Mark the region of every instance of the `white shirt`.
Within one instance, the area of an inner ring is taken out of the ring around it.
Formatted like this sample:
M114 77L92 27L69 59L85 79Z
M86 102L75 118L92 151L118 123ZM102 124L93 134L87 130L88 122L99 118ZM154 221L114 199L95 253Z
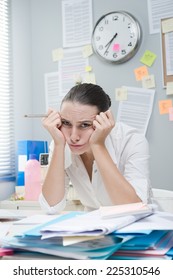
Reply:
M149 153L148 142L143 134L138 133L136 129L121 123L116 123L116 125L106 139L105 144L108 151L114 162L121 173L133 187L141 200L146 203L148 202L151 194L151 189L149 177ZM53 207L50 207L42 193L39 199L41 207L49 213L54 213L62 211L66 204L66 199L70 180L81 202L87 210L93 210L98 208L101 206L113 205L104 185L96 163L95 161L93 165L92 180L91 182L80 156L71 153L67 144L66 146L65 153L66 193L62 201ZM53 142L51 142L50 149L49 158L51 161L51 157L53 150Z

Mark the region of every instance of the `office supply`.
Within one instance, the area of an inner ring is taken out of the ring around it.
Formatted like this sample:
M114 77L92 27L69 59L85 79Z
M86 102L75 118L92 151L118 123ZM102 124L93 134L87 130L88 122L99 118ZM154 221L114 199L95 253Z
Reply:
M29 118L40 118L47 117L47 115L45 114L28 114L24 115L24 117Z
M173 213L157 211L155 211L155 213L149 216L139 220L123 228L116 231L116 234L120 234L124 233L129 234L135 234L142 231L145 231L150 230L148 231L155 230L173 230Z
M41 167L40 162L36 159L36 155L35 154L31 154L29 155L29 159L26 163L24 172L25 184L25 194L24 196L25 200L30 201L38 201L42 188L41 181Z
M72 218L70 223L66 220L44 227L41 229L41 233L44 238L47 236L47 238L55 236L95 236L106 235L111 233L136 221L149 214L144 213L136 215L127 215L123 217L112 218L106 219L102 219L101 215L100 214L100 210L95 210L88 213Z
M153 213L154 210L153 209L154 206L145 204L146 203L140 202L139 203L135 203L119 205L111 206L102 206L99 208L100 214L102 218L112 218L121 217L129 215L133 215L144 214L149 214Z
M48 153L48 143L47 141L37 140L19 140L17 143L17 149L18 165L17 182L17 186L24 186L25 184L24 179L24 175L25 167L26 163L29 158L29 154L36 154L36 159L39 160L39 155L42 153Z
M23 213L22 215L20 211L16 212L7 210L8 209L0 209L0 221L15 220L21 219L26 217L27 216Z

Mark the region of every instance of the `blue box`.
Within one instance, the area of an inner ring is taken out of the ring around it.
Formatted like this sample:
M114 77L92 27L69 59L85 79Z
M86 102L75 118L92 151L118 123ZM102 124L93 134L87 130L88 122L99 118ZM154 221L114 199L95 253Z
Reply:
M36 154L36 157L39 162L39 157L40 153L48 153L48 143L47 141L31 140L19 140L17 143L17 151L18 167L17 182L17 186L23 186L25 185L24 178L24 174L25 166L28 159L29 161L29 155L32 154Z

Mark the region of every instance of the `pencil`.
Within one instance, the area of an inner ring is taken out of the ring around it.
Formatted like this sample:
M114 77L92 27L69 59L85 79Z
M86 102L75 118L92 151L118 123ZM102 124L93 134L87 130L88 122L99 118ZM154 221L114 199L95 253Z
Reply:
M31 118L40 118L47 117L47 115L45 114L28 114L24 115L24 117Z

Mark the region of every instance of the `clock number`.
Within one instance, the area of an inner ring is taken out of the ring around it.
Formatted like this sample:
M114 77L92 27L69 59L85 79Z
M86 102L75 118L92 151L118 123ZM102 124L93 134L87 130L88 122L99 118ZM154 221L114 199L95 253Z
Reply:
M130 33L130 38L134 38L135 36L135 34L134 33Z
M117 58L118 54L117 56L117 53L113 53L113 57L116 58Z
M105 25L109 23L108 19L105 19Z
M99 41L100 40L100 36L96 36L96 41Z
M104 53L105 56L108 56L109 52L106 50Z
M104 31L102 30L104 29L102 25L100 28L99 26L99 31Z
M99 50L103 50L103 45L99 45L98 49L99 47Z
M131 26L131 23L128 23L128 27L130 30Z
M129 42L128 45L129 46L131 47L132 46L132 42Z
M113 16L112 20L116 21L117 19L118 21L118 16Z
M121 52L122 55L125 55L126 54L126 50L124 49L122 49Z

